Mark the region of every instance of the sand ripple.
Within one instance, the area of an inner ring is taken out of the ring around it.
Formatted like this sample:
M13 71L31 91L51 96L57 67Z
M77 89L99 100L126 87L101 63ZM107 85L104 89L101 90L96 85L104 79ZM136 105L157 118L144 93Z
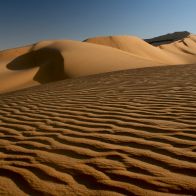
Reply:
M196 65L187 65L185 66L174 66L140 69L116 72L63 81L39 86L16 92L0 95L0 195L136 195L196 195L196 116L195 112L196 104Z

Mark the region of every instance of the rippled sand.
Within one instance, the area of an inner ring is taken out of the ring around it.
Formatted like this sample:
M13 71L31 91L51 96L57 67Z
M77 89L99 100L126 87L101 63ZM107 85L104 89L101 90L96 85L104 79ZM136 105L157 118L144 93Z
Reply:
M46 84L20 91L0 95L0 195L137 195L196 195L196 88L196 65L175 66L146 68L109 73L75 79L70 79L58 82Z

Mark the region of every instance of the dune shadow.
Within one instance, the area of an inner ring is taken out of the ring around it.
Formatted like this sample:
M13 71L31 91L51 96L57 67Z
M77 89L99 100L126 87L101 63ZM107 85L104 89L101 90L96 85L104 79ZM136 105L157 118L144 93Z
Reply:
M60 52L56 49L48 48L44 48L34 51L30 51L30 52L20 56L11 61L8 65L7 63L7 68L10 70L16 71L20 71L35 68L33 67L37 67L39 68L33 79L34 80L42 84L54 81L62 80L69 77L65 74L64 65L64 59Z
M149 39L145 39L143 40L150 44L155 46L159 46L163 44L168 44L172 43L176 41L182 41L182 40L190 35L190 32L186 31L182 31L184 32L175 32L173 33L160 36Z

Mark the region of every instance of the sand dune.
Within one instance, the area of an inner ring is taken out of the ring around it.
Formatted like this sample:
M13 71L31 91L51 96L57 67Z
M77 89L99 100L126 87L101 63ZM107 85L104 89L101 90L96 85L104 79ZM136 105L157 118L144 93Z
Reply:
M148 59L144 56L139 56L122 51L117 49L93 44L85 43L77 41L65 40L61 41L43 41L28 47L15 49L1 52L0 55L0 91L3 92L9 91L13 89L18 89L28 86L26 85L32 86L41 83L41 84L63 79L101 73L126 69L149 66L160 65L156 60Z
M136 37L130 36L116 36L100 37L90 38L84 41L88 42L106 46L108 46L122 50L138 56L144 57L161 63L165 65L174 64L172 65L179 64L189 64L196 63L196 36L194 35L190 35L178 41L175 41L171 42L173 43L160 45L159 47L155 47L152 45Z
M73 78L95 74L121 70L155 66L164 65L187 64L191 64L196 63L196 36L190 34L189 36L178 41L175 41L169 44L158 46L160 47L155 47L139 38L131 36L114 36L106 37L88 38L85 42L66 40L43 41L29 46L3 51L0 52L0 93L16 90L32 86L69 78Z
M164 35L156 37L149 39L145 39L145 41L155 46L164 45L162 44L167 44L177 41L181 40L189 36L190 34L191 36L190 32L186 31L181 31L183 32L177 32L171 33Z
M195 113L196 101L196 65L178 65L121 71L50 83L15 92L0 95L0 195L196 195L196 190L196 117Z

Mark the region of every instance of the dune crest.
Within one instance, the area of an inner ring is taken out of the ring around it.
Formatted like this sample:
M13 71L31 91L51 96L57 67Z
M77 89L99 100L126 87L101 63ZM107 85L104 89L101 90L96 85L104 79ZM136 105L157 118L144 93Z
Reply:
M160 62L160 63L165 65L168 64L174 65L177 64L189 64L196 63L196 54L195 56L196 51L195 46L196 48L196 43L195 41L196 37L195 35L191 35L182 39L177 38L172 34L177 41L174 41L169 44L165 44L161 45L158 47L156 47L148 43L143 40L133 36L114 36L100 37L90 38L84 41L87 42L102 45L111 47L119 49L141 57L143 57ZM175 51L179 51L180 49L181 53ZM190 51L191 49L192 53L186 51ZM185 44L186 42L191 44Z
M46 83L63 79L84 76L101 73L113 71L157 65L162 65L160 63L142 56L132 54L112 48L99 45L94 45L89 43L85 43L77 41L65 40L55 41L44 41L25 48L21 48L5 51L0 53L0 85L0 91L3 92L9 91L13 89L19 89L27 86L24 85L34 86L33 85ZM14 79L14 84L12 81L12 76Z
M189 35L189 36L174 42L156 47L148 43L143 40L133 36L114 36L90 38L83 42L70 40L55 40L43 41L29 46L3 51L0 52L0 93L21 89L23 88L65 79L91 75L96 74L121 70L157 66L166 65L189 64L196 63L196 35Z
M183 32L177 32L171 33L164 35L156 37L149 39L145 39L145 41L155 46L164 45L162 44L167 44L177 41L181 40L189 36L190 34L191 36L190 32L186 31L181 31Z

